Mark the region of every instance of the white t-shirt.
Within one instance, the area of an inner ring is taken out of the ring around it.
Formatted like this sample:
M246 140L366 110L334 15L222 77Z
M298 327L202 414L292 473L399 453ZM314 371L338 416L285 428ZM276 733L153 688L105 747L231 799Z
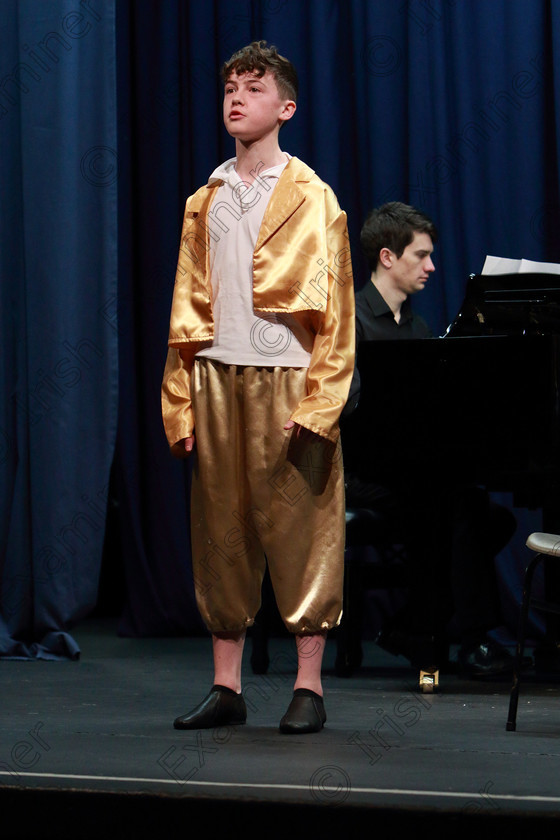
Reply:
M259 173L251 185L244 183L235 170L236 158L229 159L210 175L209 184L217 180L223 181L211 206L207 219L210 241L209 261L214 325L214 340L195 354L228 364L256 366L309 367L310 354L296 338L297 322L288 314L267 314L262 317L255 314L253 308L253 284L252 269L253 253L264 214L273 191L288 160L287 154L286 162Z

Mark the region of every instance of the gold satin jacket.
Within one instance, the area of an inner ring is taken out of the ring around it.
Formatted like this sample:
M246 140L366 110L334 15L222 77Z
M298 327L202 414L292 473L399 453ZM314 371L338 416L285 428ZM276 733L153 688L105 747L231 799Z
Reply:
M299 324L298 338L311 353L307 379L307 394L292 415L293 421L335 442L339 435L338 420L347 398L354 367L355 340L353 279L346 218L332 190L302 161L292 156L280 177L265 212L253 254L253 302L255 312L289 313ZM190 396L190 376L195 355L202 345L212 340L214 332L208 262L210 237L216 239L224 228L218 212L220 208L212 206L220 181L201 187L186 203L170 321L167 358L162 385L162 411L165 430L173 455L185 455L181 441L193 433L195 423Z

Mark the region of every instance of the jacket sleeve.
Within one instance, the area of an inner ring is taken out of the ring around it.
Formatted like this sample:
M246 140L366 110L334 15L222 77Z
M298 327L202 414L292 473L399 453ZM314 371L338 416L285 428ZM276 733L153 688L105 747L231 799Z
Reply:
M191 346L181 348L169 347L163 378L161 395L162 407L162 415L165 432L172 454L177 457L188 457L182 442L186 437L192 436L194 429L194 418L191 397L191 373L195 355L200 346L197 341Z
M317 289L322 289L324 303L317 312L317 328L314 340L307 380L307 394L293 414L291 419L314 432L335 442L339 435L339 418L347 400L354 370L355 350L355 312L353 278L346 215L339 207L333 194L326 193L326 242L327 260L316 277L312 279L313 294L317 297Z
M205 236L205 226L199 222L199 216L204 218L216 190L201 189L187 200L185 208L170 318L167 361L164 369L161 396L163 425L172 454L178 457L187 457L182 441L193 434L194 420L191 398L191 375L195 355L203 344L212 337L212 317L209 290L206 280L206 253L208 247Z

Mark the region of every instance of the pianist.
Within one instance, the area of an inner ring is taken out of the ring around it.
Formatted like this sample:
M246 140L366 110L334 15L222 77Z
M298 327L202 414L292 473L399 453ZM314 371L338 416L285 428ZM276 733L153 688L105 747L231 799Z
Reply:
M412 462L405 471L390 468L374 476L363 474L358 463L346 462L346 502L348 507L368 507L385 516L404 542L409 562L409 602L381 631L377 643L396 654L403 654L416 667L427 666L426 657L446 655L450 627L459 638L458 669L465 677L495 676L512 670L512 656L491 638L490 631L503 624L494 561L495 555L507 544L516 527L515 519L509 511L491 500L485 489L478 487L457 487L451 492L427 481L425 476L415 475ZM371 271L370 281L356 295L356 347L359 360L359 342L392 339L423 339L433 336L429 326L411 307L411 297L422 290L435 269L431 254L438 236L433 222L418 209L396 202L391 202L371 211L361 230L361 244ZM348 402L349 414L357 404L361 387L357 366ZM434 557L432 537L436 531L443 539L445 549L439 558ZM398 447L403 441L381 441L378 448Z

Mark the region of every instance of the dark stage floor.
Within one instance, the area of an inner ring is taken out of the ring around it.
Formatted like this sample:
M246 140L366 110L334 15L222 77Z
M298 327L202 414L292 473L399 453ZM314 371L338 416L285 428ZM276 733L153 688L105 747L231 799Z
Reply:
M276 727L290 699L295 663L291 639L276 638L271 641L271 665L267 676L255 676L249 666L249 642L243 683L250 716L246 726L199 732L176 732L171 721L201 699L211 684L210 644L206 639L118 639L113 621L87 621L74 632L82 651L80 662L0 662L2 709L0 736L0 838L87 838L108 835L169 837L195 831L198 819L211 820L213 828L205 837L237 837L257 830L265 837L308 837L310 832L343 832L348 838L364 834L364 816L384 819L383 826L417 830L484 826L520 827L526 817L543 833L557 831L560 812L560 684L541 684L529 673L521 687L517 732L505 732L510 682L462 681L452 674L442 674L439 694L421 694L417 687L417 676L404 660L382 652L373 642L365 642L365 665L354 678L339 678L334 673L334 640L328 643L324 684L328 721L323 732L300 737L280 735Z

